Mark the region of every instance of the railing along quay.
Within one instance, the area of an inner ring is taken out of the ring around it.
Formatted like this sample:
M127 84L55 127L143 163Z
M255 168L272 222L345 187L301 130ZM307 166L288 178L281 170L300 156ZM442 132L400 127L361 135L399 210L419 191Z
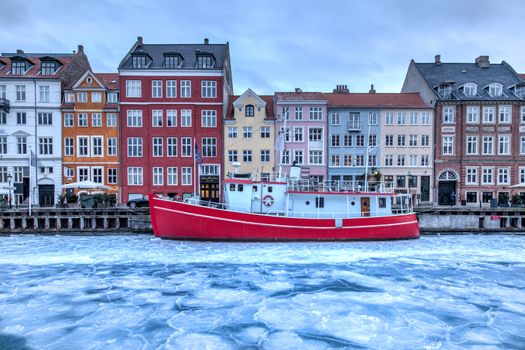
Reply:
M0 234L38 233L45 234L67 233L65 232L84 234L136 232L152 232L149 212L149 208L139 208L131 209L124 207L113 207L111 208L95 208L91 209L71 208L33 208L30 216L27 208L19 209L3 209L0 213Z

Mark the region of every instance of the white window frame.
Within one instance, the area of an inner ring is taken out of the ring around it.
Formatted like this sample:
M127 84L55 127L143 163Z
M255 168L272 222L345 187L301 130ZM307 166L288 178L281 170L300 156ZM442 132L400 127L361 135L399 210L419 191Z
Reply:
M126 80L126 97L129 98L138 98L142 97L142 95L141 90L142 92L141 85L142 81L140 80Z

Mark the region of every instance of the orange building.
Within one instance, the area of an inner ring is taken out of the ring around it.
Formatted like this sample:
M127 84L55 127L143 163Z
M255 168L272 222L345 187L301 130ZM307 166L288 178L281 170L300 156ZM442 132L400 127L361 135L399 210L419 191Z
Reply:
M108 193L118 193L119 185L119 98L118 74L94 73L88 69L80 79L65 89L62 107L63 121L62 129L63 179L63 184L87 180L103 184L109 187Z

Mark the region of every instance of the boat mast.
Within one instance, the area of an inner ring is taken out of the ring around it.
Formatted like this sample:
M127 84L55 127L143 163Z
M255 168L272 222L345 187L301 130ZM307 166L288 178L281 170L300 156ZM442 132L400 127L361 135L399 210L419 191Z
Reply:
M282 177L282 165L283 157L285 149L286 137L287 125L286 127L287 118L286 118L283 113L282 117L283 119L283 127L281 128L278 142L279 154L280 161L279 162L278 178L281 179Z
M368 119L368 126L367 137L365 141L366 146L365 165L365 182L364 191L367 192L368 192L368 162L370 147L370 122Z

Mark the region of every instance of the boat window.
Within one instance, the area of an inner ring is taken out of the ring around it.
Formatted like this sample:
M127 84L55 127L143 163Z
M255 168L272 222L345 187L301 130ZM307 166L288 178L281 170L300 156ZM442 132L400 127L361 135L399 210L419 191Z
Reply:
M353 202L352 200L351 205L354 206L355 204L354 200Z
M316 208L324 208L324 197L316 197Z
M268 190L266 190L270 193L273 192L273 187L272 186L268 186Z
M244 191L243 190L243 184L238 184L237 190L240 192Z
M384 197L379 197L379 208L386 208L386 198Z
M257 192L258 190L257 186L255 185L253 186L252 187L252 192Z
M310 201L306 201L305 203L306 205L310 205Z
M229 190L231 191L235 191L235 184L230 184L230 186Z

